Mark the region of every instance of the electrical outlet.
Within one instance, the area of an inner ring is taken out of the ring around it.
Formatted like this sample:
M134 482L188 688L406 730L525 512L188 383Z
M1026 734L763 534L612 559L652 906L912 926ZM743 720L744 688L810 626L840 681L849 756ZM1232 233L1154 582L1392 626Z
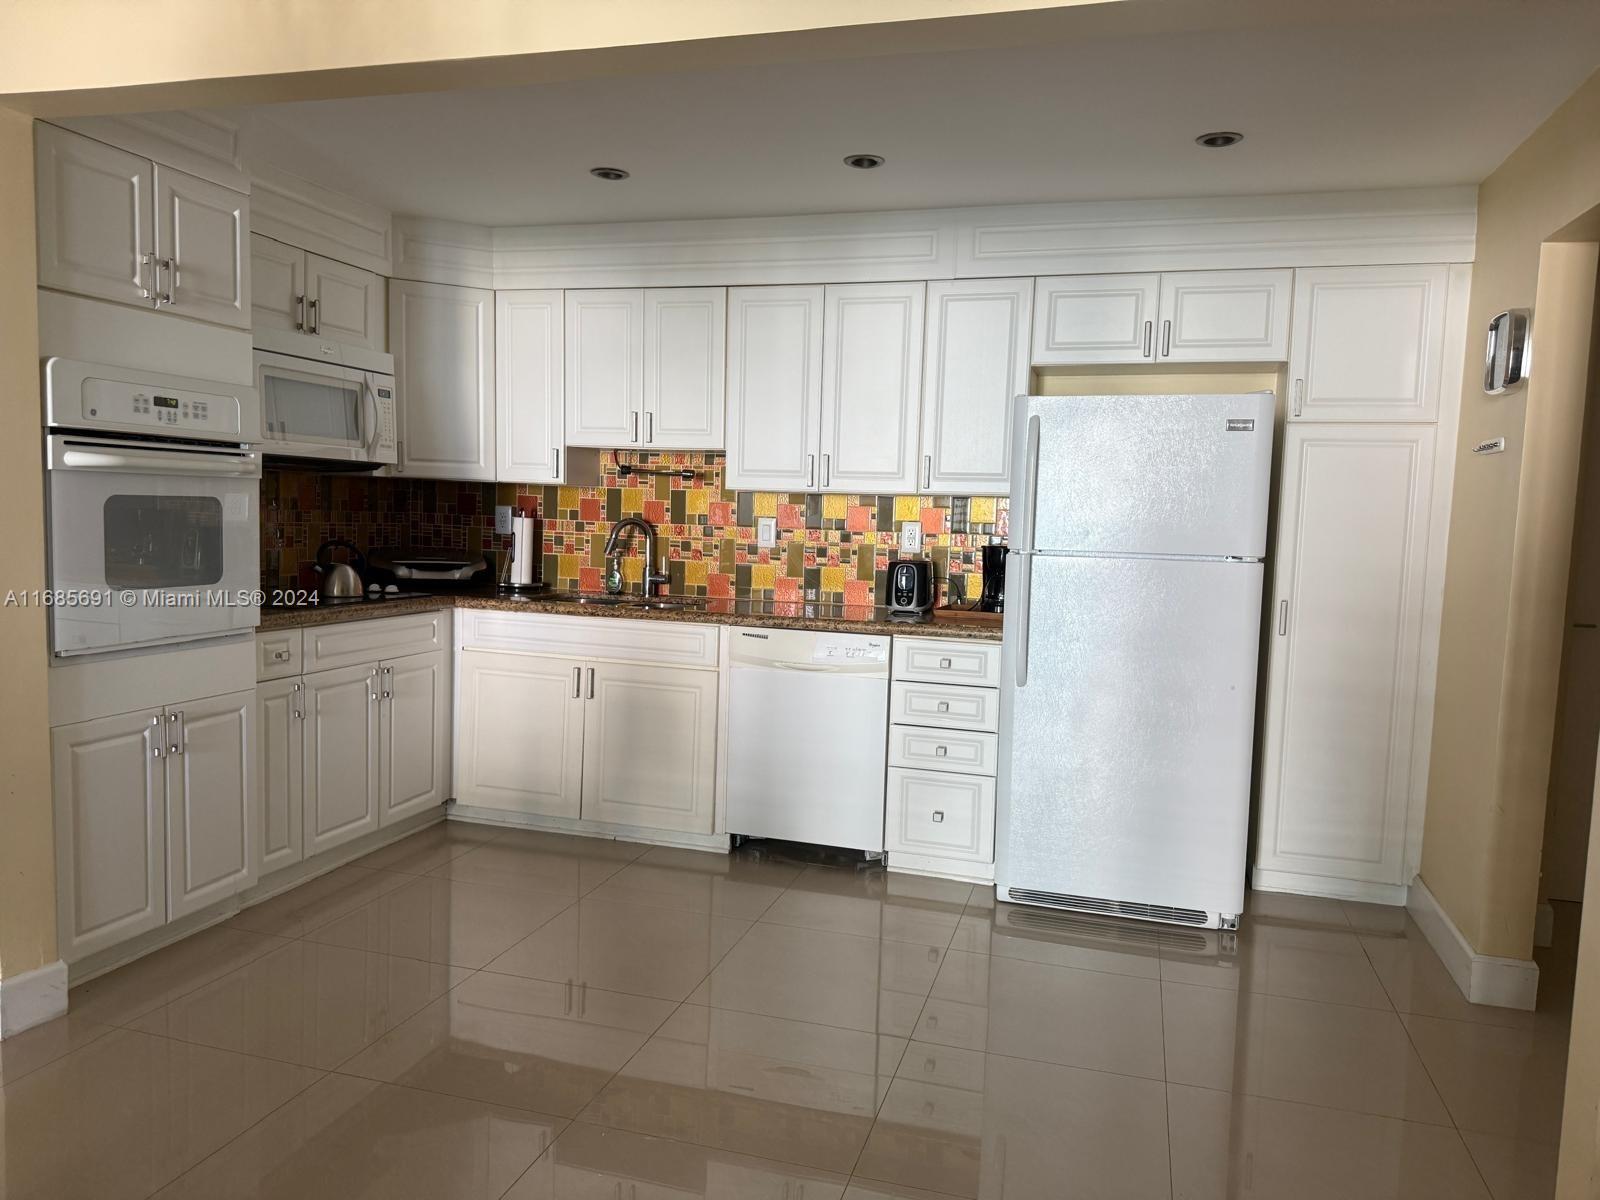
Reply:
M912 522L906 522L901 525L899 541L899 549L902 553L911 554L921 553L923 537L920 523Z
M514 531L514 521L515 511L513 506L507 505L497 505L495 509L495 533L503 535L511 535Z
M776 540L776 517L757 517L757 525L758 547L769 548L775 546Z

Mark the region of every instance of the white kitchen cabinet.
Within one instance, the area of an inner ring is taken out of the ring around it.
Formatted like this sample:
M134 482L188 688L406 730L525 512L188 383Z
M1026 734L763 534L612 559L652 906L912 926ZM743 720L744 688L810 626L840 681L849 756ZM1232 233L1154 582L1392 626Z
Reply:
M256 694L257 708L256 726L259 745L257 787L259 818L256 839L258 875L265 875L301 860L304 781L304 681L296 677L258 682Z
M924 494L1006 496L1010 491L1011 415L1013 397L1030 392L1030 332L1034 283L1033 279L940 280L927 284L927 323L921 429L921 470L917 489Z
M443 805L449 793L449 670L446 652L442 650L381 663L379 674L381 706L379 744L380 826Z
M250 263L245 239L249 226L248 196L54 126L39 124L36 128L36 188L39 282L42 286L243 328L250 327Z
M266 348L322 358L319 347L309 339L383 351L386 337L384 278L375 273L311 253L257 233L250 238L252 329L275 335Z
M584 819L624 825L710 834L712 830L718 683L715 672L629 663L604 663L586 668L583 769L581 814Z
M817 487L817 446L822 394L824 290L821 286L731 287L728 293L726 460L725 486L730 490L805 491Z
M461 804L554 816L577 818L581 808L584 736L583 661L577 659L463 650L458 654L459 688L458 756L456 798Z
M496 479L527 483L559 483L563 481L563 449L565 444L563 294L560 290L503 291L496 294Z
M52 729L52 746L59 940L61 957L70 962L166 923L166 851L165 712L159 708Z
M250 238L252 329L257 332L303 333L305 324L305 281L306 251L258 234L252 234Z
M640 446L643 442L644 332L644 293L642 289L592 289L567 291L565 295L565 374L566 444L608 448Z
M1293 270L1236 270L1170 273L1161 275L1157 361L1203 362L1283 361L1287 356Z
M389 281L389 331L399 397L399 460L395 474L434 478L493 481L496 469L494 292L482 289L399 280Z
M1035 283L1034 314L1032 328L1034 365L1068 365L1102 363L1130 363L1154 361L1155 331L1161 283L1159 274L1039 278Z
M379 666L359 665L307 675L305 679L305 764L302 833L304 856L308 857L379 828L380 819L379 706Z
M247 888L256 880L256 817L252 800L256 763L254 691L245 691L189 702L168 710L168 750L166 759L167 889L167 920L176 920Z
M1418 799L1412 748L1424 662L1424 597L1435 448L1433 425L1350 425L1291 423L1285 437L1272 604L1255 877L1257 885L1307 891L1308 879L1320 877L1334 895L1353 882L1404 887L1407 812Z
M818 487L822 490L852 493L899 494L917 491L917 442L921 415L923 334L926 284L918 283L829 285L825 290L823 379L820 424Z
M1440 265L1306 269L1296 275L1290 361L1290 419L1306 421L1397 422L1435 421L1439 414L1449 267Z
M725 288L652 288L644 290L643 446L652 449L722 449L724 444L727 301Z
M889 767L888 774L885 825L885 846L891 857L898 852L977 862L993 862L996 779L979 775Z

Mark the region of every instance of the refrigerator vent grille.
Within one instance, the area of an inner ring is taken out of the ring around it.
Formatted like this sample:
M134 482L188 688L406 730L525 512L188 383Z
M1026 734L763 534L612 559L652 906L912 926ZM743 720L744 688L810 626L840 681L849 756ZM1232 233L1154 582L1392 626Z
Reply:
M1055 893L1030 889L1008 888L1008 895L1013 901L1046 905L1108 915L1179 924L1202 926L1208 924L1208 915L1205 911L1170 906Z

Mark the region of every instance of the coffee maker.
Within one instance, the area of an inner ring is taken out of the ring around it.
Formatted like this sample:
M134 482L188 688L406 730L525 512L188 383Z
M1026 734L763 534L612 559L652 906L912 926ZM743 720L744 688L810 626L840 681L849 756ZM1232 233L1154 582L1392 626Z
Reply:
M999 613L1004 611L1004 581L1006 560L1008 549L1007 545L997 543L981 546L980 551L982 589L976 611Z

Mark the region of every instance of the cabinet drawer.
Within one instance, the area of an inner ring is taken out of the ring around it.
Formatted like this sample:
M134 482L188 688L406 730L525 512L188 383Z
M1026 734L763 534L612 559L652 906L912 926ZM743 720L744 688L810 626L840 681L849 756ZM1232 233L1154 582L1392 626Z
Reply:
M301 629L287 629L258 634L256 638L257 679L263 681L294 676L302 673L303 641Z
M308 673L451 648L449 609L432 612L388 618L377 618L304 628L304 670Z
M888 759L890 766L923 769L966 774L994 776L997 770L998 741L997 734L973 731L940 730L911 726L891 726Z
M998 732L998 689L903 682L894 682L891 686L890 721L895 724Z
M951 639L914 639L898 637L894 637L893 676L895 680L948 683L998 687L1000 672L1000 648L998 644L958 642Z
M888 772L885 845L887 850L984 862L993 859L995 780L985 777L913 770L891 767Z

